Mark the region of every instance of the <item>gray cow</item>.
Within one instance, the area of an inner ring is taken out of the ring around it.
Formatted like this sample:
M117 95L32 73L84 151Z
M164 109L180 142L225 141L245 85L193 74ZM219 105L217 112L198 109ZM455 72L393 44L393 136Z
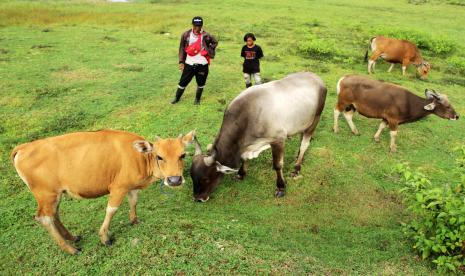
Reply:
M304 154L308 147L313 133L319 121L325 102L327 90L322 80L316 74L305 72L292 74L282 79L246 89L231 102L225 112L221 129L212 147L209 155L202 155L200 144L196 143L196 150L190 172L193 181L194 197L196 201L207 201L224 174L238 172L237 179L243 179L246 173L246 160L255 158L263 151L271 147L273 159L273 166L277 175L275 197L282 197L285 193L285 180L282 173L285 139L296 134L301 134L302 138L293 176L297 176L300 170Z

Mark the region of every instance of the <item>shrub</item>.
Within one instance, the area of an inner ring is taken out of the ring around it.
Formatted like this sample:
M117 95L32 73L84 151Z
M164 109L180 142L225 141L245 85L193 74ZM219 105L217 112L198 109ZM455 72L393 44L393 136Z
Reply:
M298 52L302 55L313 59L322 60L332 60L336 62L340 62L348 64L355 62L355 59L348 54L342 51L337 45L336 41L329 39L324 39L318 38L314 36L311 36L299 44L298 48Z
M450 54L455 50L457 46L455 42L449 39L444 36L433 37L429 34L413 30L400 29L392 28L377 28L372 31L378 35L382 35L399 39L407 40L417 45L421 49L430 51L435 54Z
M456 56L452 56L454 57L451 57L446 60L447 66L447 72L453 73L456 74L465 74L465 58Z
M403 228L406 235L414 241L414 249L421 255L423 259L431 259L440 271L454 271L465 264L463 253L465 249L465 153L465 145L459 150L460 155L456 160L456 169L451 171L449 177L450 184L443 186L435 185L423 174L417 171L412 172L410 168L404 164L399 164L396 168L397 172L400 174L405 185L400 191L405 197L408 208L412 213L413 217L409 223L403 223Z

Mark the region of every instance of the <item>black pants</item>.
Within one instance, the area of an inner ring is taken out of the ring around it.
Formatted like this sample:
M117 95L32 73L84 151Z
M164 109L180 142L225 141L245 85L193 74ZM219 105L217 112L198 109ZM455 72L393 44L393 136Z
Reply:
M187 85L191 82L192 78L195 76L198 87L198 88L202 88L205 86L208 74L209 69L209 65L207 64L204 65L200 64L188 65L190 64L185 64L185 66L178 84L178 88L185 89Z

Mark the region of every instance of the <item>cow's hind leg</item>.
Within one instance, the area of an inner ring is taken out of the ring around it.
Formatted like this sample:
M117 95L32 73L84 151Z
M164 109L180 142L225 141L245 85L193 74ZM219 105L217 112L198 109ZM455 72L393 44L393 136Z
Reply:
M339 99L338 102L335 107L334 110L334 118L333 131L336 133L340 132L339 131L339 127L338 120L341 112L343 112L345 104L340 102L339 103Z
M62 227L61 223L57 223L56 216L57 208L59 201L60 195L52 192L41 191L40 192L33 193L38 203L38 209L36 217L36 220L40 222L46 229L62 250L71 254L75 254L79 252L79 250L73 246L68 243L64 238L61 233L61 228L56 224L60 224Z
M271 144L272 153L273 161L273 167L276 172L277 177L276 184L277 187L275 192L275 196L278 197L282 197L285 195L285 191L286 185L282 170L283 166L284 152L284 141L280 141Z
M373 52L368 62L368 72L369 74L374 73L376 62L376 61L380 56L383 53L379 51L374 51L376 52Z
M76 242L80 241L81 237L72 235L64 226L61 221L59 215L59 201L57 204L55 216L55 224L58 230L63 237L67 240L71 241Z
M242 164L239 170L237 176L236 174L236 179L241 180L243 180L245 177L247 173L247 161L244 160L242 163Z
M138 194L140 190L136 189L128 192L128 199L130 207L130 211L129 218L132 225L140 223L137 217L136 206L137 206Z
M345 110L343 114L351 130L354 135L359 135L359 131L358 130L353 122L353 116L355 109L356 108L352 105L349 105Z
M108 204L106 209L106 213L104 221L99 231L99 234L101 242L105 245L111 245L112 243L112 239L110 239L109 235L108 235L110 223L113 216L116 212L118 208L121 204L124 198L124 196L129 192L125 190L115 189L117 190L110 190L110 192Z
M320 120L320 116L316 116L313 122L310 127L306 130L304 132L302 135L301 142L298 155L294 169L294 172L290 173L292 177L296 177L299 174L303 160L304 155L310 143L310 141L315 130Z

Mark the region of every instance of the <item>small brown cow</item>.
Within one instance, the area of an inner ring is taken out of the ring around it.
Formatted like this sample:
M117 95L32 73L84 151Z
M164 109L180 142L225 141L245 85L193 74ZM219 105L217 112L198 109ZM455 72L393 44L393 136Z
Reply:
M75 255L79 250L65 240L77 242L80 238L71 234L63 225L60 220L58 210L61 195L65 193L76 198L94 198L109 194L105 218L99 232L101 242L106 245L111 245L111 240L108 234L110 221L127 194L130 207L129 221L134 224L138 223L136 208L139 190L145 188L158 179L164 179L165 185L178 186L184 182L183 173L185 150L185 146L193 140L194 131L174 139L163 139L157 138L153 144L147 141L142 136L123 131L103 130L94 132L78 132L34 141L17 146L12 152L12 160L18 174L32 192L38 204L36 219L44 226L52 237L64 251Z
M410 63L416 66L421 78L426 78L428 73L430 70L430 64L423 59L417 46L410 42L405 40L401 40L382 36L378 36L371 39L370 44L372 55L368 62L368 50L366 52L365 59L368 63L368 73L370 74L374 72L376 60L380 57L391 63L391 65L387 72L391 72L395 64L398 63L402 64L402 74L405 75L406 68Z
M339 132L338 117L342 111L354 135L358 135L359 133L352 120L354 111L357 111L365 117L382 119L378 130L374 136L375 141L379 143L379 138L382 130L389 125L391 138L390 147L391 152L395 152L396 148L395 139L397 135L397 129L399 124L411 122L418 120L430 114L434 114L445 119L456 120L460 118L450 104L446 95L441 95L433 90L425 89L426 98L422 98L412 93L405 88L396 85L375 80L366 77L354 75L341 77L337 84L337 90L338 100L334 110L334 132Z

